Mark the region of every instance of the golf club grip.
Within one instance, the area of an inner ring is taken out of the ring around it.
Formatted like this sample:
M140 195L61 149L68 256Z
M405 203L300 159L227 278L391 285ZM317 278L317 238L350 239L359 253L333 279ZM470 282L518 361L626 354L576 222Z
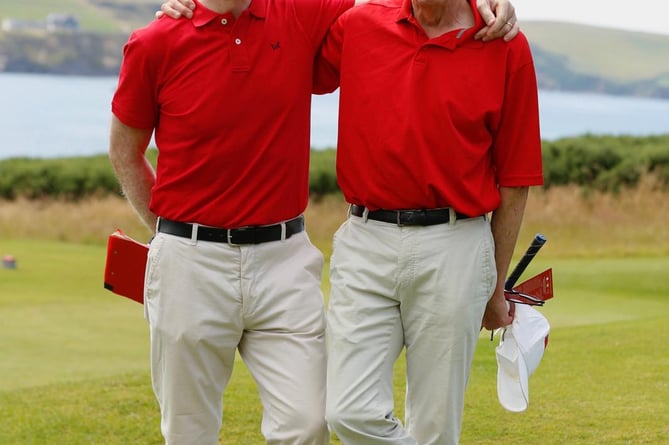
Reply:
M511 290L536 254L543 245L545 244L546 240L545 236L541 234L536 234L527 250L505 282L505 290Z

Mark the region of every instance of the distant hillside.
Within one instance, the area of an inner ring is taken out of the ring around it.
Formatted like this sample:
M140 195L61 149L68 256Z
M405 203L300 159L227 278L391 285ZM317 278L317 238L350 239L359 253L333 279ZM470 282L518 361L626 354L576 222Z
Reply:
M31 0L0 0L0 71L92 75L116 75L120 64L122 46L131 31L150 22L161 5L160 0ZM634 32L566 23L521 21L521 27L532 45L540 88L546 90L581 91L669 99L669 36ZM54 14L75 18L77 29L46 31L47 16ZM10 28L12 24L27 25L29 29Z
M533 50L540 88L556 90L585 91L664 98L669 100L669 35L665 35L625 31L615 29L556 22L523 22L521 26L522 31L526 34Z
M49 0L0 0L0 71L13 72L47 73L67 75L112 76L118 73L122 55L122 48L131 31L145 25L153 20L155 12L160 8L161 0L61 0L57 2ZM75 23L68 27L50 28L53 15L72 18Z
M7 19L16 19L37 21L44 20L47 15L51 13L70 14L76 16L80 24L82 31L99 33L116 32L128 33L133 29L144 25L153 19L155 11L159 9L162 0L60 0L56 1L50 0L0 0L0 21Z

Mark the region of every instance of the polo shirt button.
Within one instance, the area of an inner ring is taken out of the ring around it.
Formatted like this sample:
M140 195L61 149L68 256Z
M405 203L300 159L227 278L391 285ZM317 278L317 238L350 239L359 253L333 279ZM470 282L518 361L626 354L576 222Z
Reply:
M241 43L241 39L237 38L235 40L235 44L238 45L242 44Z
M223 25L227 25L228 22L226 18L222 18L224 19L221 19L221 24Z

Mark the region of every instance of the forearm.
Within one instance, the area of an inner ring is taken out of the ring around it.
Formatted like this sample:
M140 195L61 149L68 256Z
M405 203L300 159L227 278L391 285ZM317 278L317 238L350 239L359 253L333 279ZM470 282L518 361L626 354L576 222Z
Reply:
M516 188L500 187L501 199L501 204L493 213L491 221L492 230L495 246L495 258L498 277L496 291L492 298L504 298L503 293L503 289L521 226L528 194L529 187L518 187Z
M128 127L113 116L112 120L109 155L111 163L126 198L141 220L153 233L155 229L157 217L149 209L152 188L155 183L155 171L145 156L145 152L151 137L152 131Z

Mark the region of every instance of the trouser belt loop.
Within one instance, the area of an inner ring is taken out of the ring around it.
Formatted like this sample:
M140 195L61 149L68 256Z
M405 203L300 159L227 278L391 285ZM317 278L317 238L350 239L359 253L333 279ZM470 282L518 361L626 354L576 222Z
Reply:
M455 210L451 207L447 210L449 210L449 225L453 225L456 223L457 217Z
M364 207L362 218L364 223L367 223L368 219L369 209L366 207Z
M199 225L198 223L193 223L192 225L191 238L191 242L190 244L194 246L197 245L197 240Z
M281 222L281 241L285 241L286 239L286 224L285 222Z

